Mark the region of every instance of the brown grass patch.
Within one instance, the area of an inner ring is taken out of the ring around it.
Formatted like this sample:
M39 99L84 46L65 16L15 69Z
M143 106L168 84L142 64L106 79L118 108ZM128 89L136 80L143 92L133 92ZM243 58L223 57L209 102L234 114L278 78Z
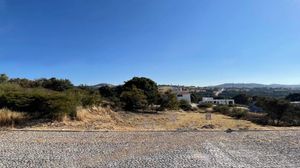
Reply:
M120 112L119 114L125 123L125 125L135 130L173 130L184 129L189 130L198 129L202 129L203 126L209 125L213 125L215 129L220 130L225 130L229 128L236 129L265 129L261 126L245 120L239 120L220 114L212 114L212 120L205 120L205 113L195 112L185 112L173 111L169 111L158 114L144 114L128 113Z
M76 119L79 121L88 122L100 121L104 123L109 122L114 122L112 123L118 122L118 123L122 122L122 121L115 112L111 110L111 109L107 107L108 108L100 107L93 107L91 108L86 109L84 108L78 108L77 113Z
M26 119L26 115L24 113L18 112L14 112L10 110L6 109L0 109L0 125L3 126L10 126L8 125L15 126L13 125L17 124Z
M42 124L42 127L48 127L48 126L65 129L86 129L91 130L95 129L106 130L113 130L124 123L117 113L113 111L109 108L99 107L85 108L79 107L77 110L77 114L75 120L71 120L70 118L66 117L63 118L61 122L54 123L48 124L50 123ZM40 124L37 128L41 126Z
M49 123L38 125L30 128L39 129L64 129L87 130L103 130L108 131L112 130L125 131L141 131L145 130L149 131L151 130L155 131L162 130L166 131L171 130L196 130L203 129L203 126L212 125L214 130L226 130L230 128L236 130L248 130L246 129L255 130L259 130L272 129L272 127L266 126L266 127L258 125L249 121L236 119L231 117L216 113L212 113L212 120L205 120L205 113L201 112L194 112L171 111L163 112L155 114L137 113L120 111L118 112L113 111L109 108L99 107L87 108L89 109L82 108L78 108L77 112L77 116L75 120L72 120L68 118L63 119L61 122Z

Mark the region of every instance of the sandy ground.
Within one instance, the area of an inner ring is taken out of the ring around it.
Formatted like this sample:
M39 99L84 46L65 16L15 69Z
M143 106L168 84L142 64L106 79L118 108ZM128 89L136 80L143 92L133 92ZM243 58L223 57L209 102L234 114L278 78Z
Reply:
M256 167L266 167L279 168L283 167L292 168L300 167L300 131L255 131L226 133L222 131L212 132L53 132L31 131L0 131L0 167L107 167L185 167L245 167L249 168Z

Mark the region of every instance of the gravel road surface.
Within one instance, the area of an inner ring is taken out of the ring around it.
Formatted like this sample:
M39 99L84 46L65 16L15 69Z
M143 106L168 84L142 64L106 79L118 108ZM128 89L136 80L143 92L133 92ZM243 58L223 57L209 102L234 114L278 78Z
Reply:
M248 168L255 167L291 167L295 168L300 167L300 131L270 131L248 132L235 132L231 133L219 132L68 132L2 131L0 133L0 167L51 167L55 168L60 167L144 167L224 167L244 167Z

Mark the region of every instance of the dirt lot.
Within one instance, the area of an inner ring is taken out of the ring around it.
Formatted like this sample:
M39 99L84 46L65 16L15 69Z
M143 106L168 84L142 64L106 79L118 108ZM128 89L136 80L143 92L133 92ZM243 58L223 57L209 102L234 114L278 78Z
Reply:
M228 129L241 130L278 130L282 129L286 130L288 128L284 128L258 125L246 120L238 120L221 114L213 113L211 120L206 120L205 113L197 111L195 112L173 111L161 112L157 114L124 112L114 112L109 109L105 109L104 108L91 111L84 109L78 112L79 120L70 120L66 119L61 122L48 122L44 123L42 122L38 122L24 127L18 127L24 129L35 129L42 130L40 129L71 130L92 130L113 131L111 130L120 131L143 131L147 130L158 131L192 130L213 129L210 127L205 127L208 125L212 125L214 130L224 130ZM288 129L300 129L295 127L289 127Z
M264 131L238 132L226 133L222 131L210 132L40 132L30 131L26 132L22 131L2 131L0 134L0 167L227 167L289 167L293 168L300 167L300 131Z

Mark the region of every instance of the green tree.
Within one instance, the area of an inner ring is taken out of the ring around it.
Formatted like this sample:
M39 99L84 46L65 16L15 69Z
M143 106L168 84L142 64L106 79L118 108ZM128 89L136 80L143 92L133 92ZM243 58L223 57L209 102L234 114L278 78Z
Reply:
M147 107L148 106L147 97L144 93L143 90L136 88L138 87L133 87L131 90L127 91L123 91L120 97L121 97L121 99L125 104L125 110L136 111L141 110L145 110Z
M74 87L72 83L71 84L70 80L66 79L61 79L52 78L48 79L41 79L36 81L41 84L44 88L50 89L56 91L64 91L68 89L70 89Z
M250 103L251 99L250 97L245 94L240 94L233 97L233 98L235 101L235 103L244 105L248 105Z
M289 111L284 114L286 115L284 115L282 120L289 125L298 126L300 126L300 107L298 106L291 105L288 110Z
M123 90L128 91L132 90L135 86L138 90L139 88L145 94L147 102L151 105L156 103L158 98L158 87L156 83L152 80L144 77L134 77L134 78L126 82L125 83L123 86Z
M268 118L270 118L275 125L280 125L280 124L288 114L289 112L290 104L288 101L279 99L269 98L261 98L257 103L259 106L263 108L263 109L267 114Z
M188 111L192 110L192 107L188 101L184 100L180 100L179 102L179 106L182 110L187 111Z
M7 108L11 110L25 112L35 117L43 117L53 119L61 119L64 115L72 117L76 116L76 108L78 104L74 97L61 92L57 92L51 91L44 89L39 88L29 89L20 88L16 90L11 90L4 92L0 95L0 108Z
M191 102L194 103L200 103L198 102L202 100L202 96L198 93L191 93Z
M300 101L300 93L295 93L291 94L287 96L286 95L286 100L293 101Z
M85 107L100 106L101 102L102 102L101 97L99 94L100 93L85 93L87 94L82 94L81 100L81 104L84 108Z
M112 87L108 86L104 86L99 88L99 92L101 95L102 96L106 98L110 98L115 96L114 89Z
M24 88L29 88L42 87L37 81L33 81L28 79L22 78L15 78L11 79L7 82L17 84Z
M169 92L164 93L160 95L159 103L160 105L160 109L163 110L167 109L171 110L175 110L179 108L179 103L175 94L174 94L169 91Z
M8 81L9 77L5 74L0 74L0 83L3 83Z

